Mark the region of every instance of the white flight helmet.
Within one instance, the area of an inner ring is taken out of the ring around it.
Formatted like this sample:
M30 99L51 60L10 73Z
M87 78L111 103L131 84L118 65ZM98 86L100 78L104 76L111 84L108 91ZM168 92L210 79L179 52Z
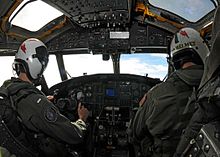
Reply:
M186 60L191 58L194 57L194 62L196 62L199 64L204 64L207 56L209 55L209 51L208 47L202 37L201 37L199 32L191 28L182 28L175 34L172 40L170 48L171 52L171 57L175 68L178 69L180 68L180 64L179 66L180 60ZM197 56L197 60L196 58Z
M16 66L17 65L22 66L25 72L30 80L38 80L42 75L47 65L49 58L47 48L43 42L35 38L30 38L26 40L20 45L20 46L16 54L15 55L14 65ZM16 68L16 69L17 74L21 73L20 72L19 68Z

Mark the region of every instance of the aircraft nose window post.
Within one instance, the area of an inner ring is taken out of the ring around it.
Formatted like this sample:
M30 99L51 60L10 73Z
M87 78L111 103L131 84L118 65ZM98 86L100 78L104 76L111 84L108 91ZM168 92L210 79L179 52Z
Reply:
M212 132L218 132L218 122L213 122L218 112L218 99L218 55L216 55L218 48L218 13L214 13L219 7L219 0L198 0L192 3L184 0L160 0L156 1L152 0L113 0L109 1L97 0L90 1L86 0L75 1L51 0L27 0L17 1L0 1L0 70L1 74L0 103L0 156L35 157L125 157L188 156L219 156L217 135ZM194 120L189 123L190 117L197 121L199 117L203 119L204 111L208 115L205 119L208 124L194 132ZM217 106L212 108L206 106Z

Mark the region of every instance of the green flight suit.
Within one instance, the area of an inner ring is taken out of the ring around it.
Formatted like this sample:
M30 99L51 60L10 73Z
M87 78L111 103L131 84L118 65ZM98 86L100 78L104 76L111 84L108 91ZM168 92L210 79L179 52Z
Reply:
M11 80L7 81L3 85L9 89L15 86L24 86L24 88L18 91L13 97L14 100L19 100L16 106L17 111L26 129L26 132L30 132L36 139L38 145L39 143L39 148L42 150L44 155L40 154L40 156L66 156L66 153L62 152L63 147L63 143L72 145L79 144L83 141L84 133L86 130L86 124L80 119L75 122L72 122L64 116L60 114L58 108L51 102L47 98L43 93L30 83L22 81L16 78L12 78ZM20 97L23 93L29 93L24 96ZM36 144L35 142L31 144Z
M175 71L170 76L166 81L159 84L154 87L149 91L148 90L147 99L144 105L140 107L134 119L133 126L133 135L134 141L138 141L141 146L142 153L144 156L163 157L169 157L173 155L181 135L182 131L186 126L186 121L190 120L186 120L182 117L184 114L184 110L190 97L191 97L193 89L198 88L203 72L203 66L195 65L188 68Z

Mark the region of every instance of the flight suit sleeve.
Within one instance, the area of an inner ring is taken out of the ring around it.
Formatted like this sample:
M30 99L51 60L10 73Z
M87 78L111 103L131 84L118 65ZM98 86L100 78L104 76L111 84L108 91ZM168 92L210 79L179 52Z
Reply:
M147 116L148 110L150 110L148 102L149 104L150 100L150 97L147 97L147 99L145 103L140 107L135 116L133 124L133 131L134 129L133 138L134 142L138 143L140 147L140 152L141 150L142 155L149 156L150 156L151 152L151 149L153 145L153 138L151 134L149 133L148 126L145 125L145 119Z
M134 138L139 141L146 137L147 136L146 132L148 131L148 127L145 124L145 120L148 115L147 115L149 108L149 102L151 101L147 100L146 101L143 106L139 107L139 109L136 114L134 120L133 124L134 126L133 125L134 133ZM149 98L150 100L150 97Z
M142 139L136 135L139 135L140 136L138 132L136 131L140 129L136 127L141 127L139 126L140 124L140 120L141 112L143 111L143 107L139 107L139 108L136 113L133 119L132 128L133 132L133 136L135 140L135 141L139 141L139 139Z
M152 90L153 92L156 87L157 89L157 86L155 86L149 90L146 96L146 100L143 105L140 106L138 111L137 112L135 116L134 120L133 124L134 123L133 129L135 130L134 133L134 137L138 140L140 140L147 137L145 136L151 136L149 133L148 135L149 131L147 124L146 126L146 121L148 118L150 114L151 116L152 109L152 105L153 101L152 96Z
M80 119L75 122L71 122L71 121L61 114L59 112L56 106L54 106L50 101L49 102L45 96L37 94L30 94L29 96L22 100L21 101L19 107L21 115L23 121L27 126L30 129L43 132L47 135L56 139L56 140L64 142L70 144L78 144L82 142L83 140L83 136L85 129L86 131L86 126L84 122Z

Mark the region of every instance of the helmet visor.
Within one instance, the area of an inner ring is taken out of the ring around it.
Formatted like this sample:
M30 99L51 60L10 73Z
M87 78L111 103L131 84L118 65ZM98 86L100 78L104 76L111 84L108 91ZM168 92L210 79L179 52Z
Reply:
M32 57L34 58L38 58L39 61L42 65L42 70L44 71L47 66L49 58L49 55L47 51L46 47L42 46L36 48L36 54Z

